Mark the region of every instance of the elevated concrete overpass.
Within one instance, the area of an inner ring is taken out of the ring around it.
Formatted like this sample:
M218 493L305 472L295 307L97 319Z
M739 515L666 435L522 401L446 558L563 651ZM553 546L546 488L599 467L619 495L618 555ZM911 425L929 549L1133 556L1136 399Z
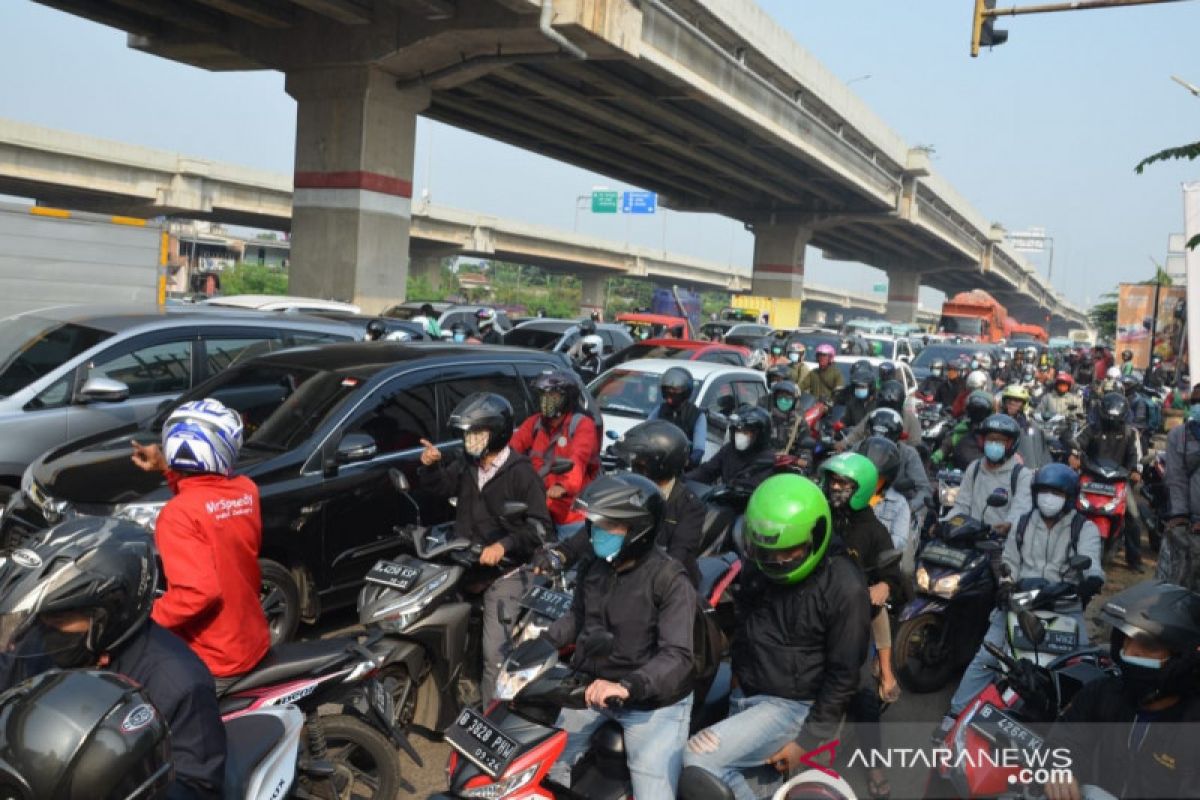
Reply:
M748 223L756 233L753 292L794 297L802 293L805 246L813 244L829 256L871 264L889 272L891 317L912 317L921 283L949 292L985 287L1026 321L1049 312L1056 328L1081 325L1084 317L1002 242L1000 232L931 169L926 153L911 148L751 0L37 0L128 32L130 47L211 70L274 69L287 73L286 89L297 101L295 268L298 291L354 299L370 308L403 290L404 270L383 269L382 253L407 252L416 115L421 114L655 190L671 208L720 212Z

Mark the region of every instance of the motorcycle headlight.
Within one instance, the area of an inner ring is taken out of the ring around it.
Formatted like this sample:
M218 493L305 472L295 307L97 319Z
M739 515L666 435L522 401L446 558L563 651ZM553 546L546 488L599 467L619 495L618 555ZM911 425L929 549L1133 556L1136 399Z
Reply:
M129 521L142 527L153 533L158 516L167 501L152 502L120 504L115 507L113 514L115 518Z
M940 501L942 506L953 506L956 502L960 487L956 485L954 486L945 486L940 489Z
M1103 513L1112 513L1116 509L1118 502L1117 498L1115 498L1104 505L1102 509Z
M452 576L453 571L447 571L438 575L422 586L407 594L400 595L396 602L379 608L375 613L371 621L396 632L402 631L419 618L426 607L432 602Z
M1081 494L1078 499L1078 507L1082 510L1088 510L1091 508L1091 504L1087 497Z
M958 592L961 579L961 573L955 573L938 579L933 586L933 593L941 597L948 599Z
M921 566L916 569L915 575L916 583L921 590L928 592L930 587L930 578L928 572L925 567Z
M502 668L496 680L494 699L501 701L510 701L527 685L557 663L557 659L551 658L521 670L510 671Z
M518 773L507 777L485 786L474 788L462 789L462 796L468 798L484 798L488 800L499 800L515 792L530 782L538 771L540 765L536 764Z

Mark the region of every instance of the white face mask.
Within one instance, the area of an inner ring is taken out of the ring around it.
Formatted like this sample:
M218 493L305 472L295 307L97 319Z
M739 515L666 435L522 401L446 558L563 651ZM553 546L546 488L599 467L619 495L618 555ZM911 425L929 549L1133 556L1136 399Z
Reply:
M464 438L464 448L469 456L477 458L481 456L485 451L489 442L490 432L486 430L479 431L468 431Z
M734 437L734 444L737 451L744 451L748 449L753 441L753 437L751 434L740 432L735 432Z
M1065 497L1049 492L1042 492L1037 495L1037 503L1040 513L1045 517L1055 517L1061 512L1065 504Z

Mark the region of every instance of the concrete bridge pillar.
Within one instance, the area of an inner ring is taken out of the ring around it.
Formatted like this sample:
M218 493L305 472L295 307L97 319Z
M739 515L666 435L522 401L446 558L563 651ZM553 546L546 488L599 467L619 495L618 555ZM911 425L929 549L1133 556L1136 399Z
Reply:
M582 316L588 316L594 311L604 313L607 297L607 277L599 274L586 274L581 277L582 292L580 312Z
M285 90L298 101L290 278L289 290L293 294L355 302L367 313L376 313L406 297L416 115L429 104L429 90L397 91L393 77L371 67L357 66L288 73Z
M917 323L918 301L920 285L920 273L908 271L892 271L887 274L889 278L886 316L889 321L905 323Z
M804 265L805 249L812 236L812 227L793 221L773 221L755 224L755 242L751 293L756 296L802 299L804 280Z
M436 291L441 289L441 272L443 256L435 254L410 255L409 274L414 278L418 277L423 278L431 289Z

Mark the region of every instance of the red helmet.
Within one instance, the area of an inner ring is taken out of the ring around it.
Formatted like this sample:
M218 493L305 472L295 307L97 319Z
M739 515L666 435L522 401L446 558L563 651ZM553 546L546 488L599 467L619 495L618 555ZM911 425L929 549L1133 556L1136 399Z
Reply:
M1063 371L1059 371L1055 376L1055 383L1067 383L1069 388L1074 386L1074 378L1069 372Z

